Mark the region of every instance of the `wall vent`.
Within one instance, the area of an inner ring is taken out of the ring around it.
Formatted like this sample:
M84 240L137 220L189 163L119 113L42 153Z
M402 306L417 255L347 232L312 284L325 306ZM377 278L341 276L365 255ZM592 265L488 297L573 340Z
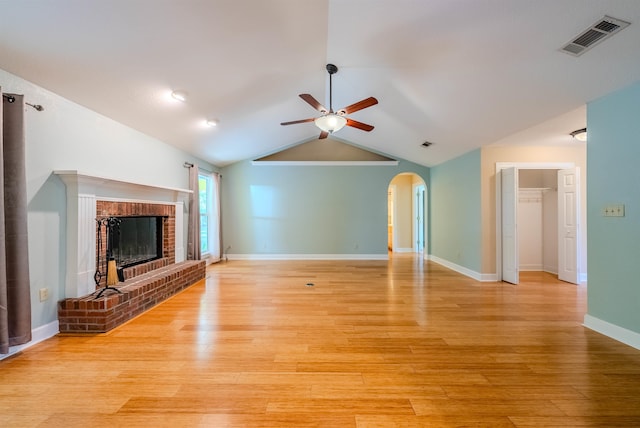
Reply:
M608 16L604 16L603 18L578 35L570 42L561 48L561 51L574 56L579 56L591 48L623 29L627 27L631 23Z

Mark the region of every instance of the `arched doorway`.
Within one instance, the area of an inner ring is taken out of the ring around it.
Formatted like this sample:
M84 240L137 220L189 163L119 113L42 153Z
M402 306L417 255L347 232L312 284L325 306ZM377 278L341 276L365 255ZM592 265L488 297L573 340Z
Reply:
M401 253L419 253L426 252L427 244L427 189L424 180L418 175L414 173L402 173L395 176L391 181L388 188L388 247L390 252Z

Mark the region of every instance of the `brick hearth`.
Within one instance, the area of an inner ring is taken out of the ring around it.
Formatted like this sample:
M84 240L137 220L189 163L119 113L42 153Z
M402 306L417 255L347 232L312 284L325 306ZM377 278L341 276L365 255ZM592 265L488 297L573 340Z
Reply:
M131 319L170 297L176 293L205 278L205 261L185 261L180 263L173 264L135 277L117 285L122 294L109 290L99 299L93 298L96 293L80 298L68 298L58 303L58 310L59 328L61 333L93 333L106 332Z

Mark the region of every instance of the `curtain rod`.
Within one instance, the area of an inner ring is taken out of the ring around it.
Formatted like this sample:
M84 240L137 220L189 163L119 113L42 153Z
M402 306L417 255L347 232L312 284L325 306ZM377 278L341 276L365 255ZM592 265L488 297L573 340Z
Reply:
M184 161L183 166L185 168L190 168L194 167L194 164L189 162ZM199 167L199 170L209 173L213 174L214 172L215 171L211 171L205 168ZM221 178L222 176L222 175L218 173Z
M36 110L39 111L43 111L44 109L44 107L42 105L36 104L35 105L27 102L25 102L25 104L32 107ZM3 94L2 94L7 100L10 103L14 103L16 99L15 98L13 95Z

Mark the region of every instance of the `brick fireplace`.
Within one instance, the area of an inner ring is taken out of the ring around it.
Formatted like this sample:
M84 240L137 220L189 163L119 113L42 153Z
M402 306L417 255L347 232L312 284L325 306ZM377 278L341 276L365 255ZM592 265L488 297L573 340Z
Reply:
M205 277L205 261L185 261L184 242L184 208L191 191L127 181L65 170L53 172L66 184L67 196L67 246L66 250L67 268L64 299L58 305L60 332L103 332L111 329ZM118 284L119 293L111 291L96 299L96 284L94 278L97 266L97 219L115 216L135 216L157 216L163 219L163 233L162 258L124 269L125 281Z

